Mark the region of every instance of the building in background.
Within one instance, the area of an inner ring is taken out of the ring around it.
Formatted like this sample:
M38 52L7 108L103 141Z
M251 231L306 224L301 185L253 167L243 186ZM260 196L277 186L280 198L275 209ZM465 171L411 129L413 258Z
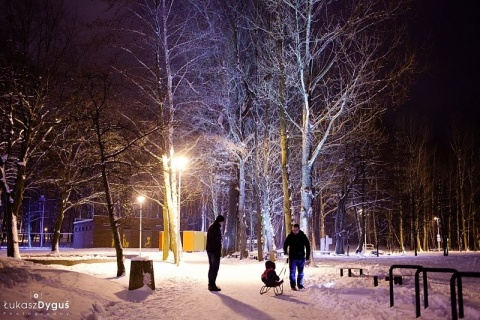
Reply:
M73 243L73 248L87 248L110 247L114 247L113 242L113 238L108 216L95 215L92 219L78 219L74 222ZM123 248L139 248L140 238L139 239L140 231L139 224L140 218L121 217L119 230ZM144 218L142 220L142 248L154 248L158 247L159 241L159 231L163 230L162 223L162 219L156 218Z

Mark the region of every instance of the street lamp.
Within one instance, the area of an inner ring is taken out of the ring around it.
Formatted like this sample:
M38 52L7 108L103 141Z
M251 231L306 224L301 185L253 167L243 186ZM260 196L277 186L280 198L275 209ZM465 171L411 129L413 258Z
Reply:
M441 240L439 228L439 224L440 218L436 217L434 217L435 222L436 220L437 228L437 235L438 249L439 253L441 250Z
M140 195L140 196L137 197L137 200L139 204L140 208L140 212L139 227L139 256L143 255L142 254L142 205L145 199L145 197Z
M172 159L172 167L173 171L178 172L178 192L177 190L178 198L177 208L178 218L178 229L180 232L180 213L181 193L181 178L182 172L185 168L188 162L187 158L183 157L176 157Z
M42 216L40 222L40 247L43 247L44 228L44 208L45 200L46 200L44 195L41 195L39 199L39 200L42 204Z

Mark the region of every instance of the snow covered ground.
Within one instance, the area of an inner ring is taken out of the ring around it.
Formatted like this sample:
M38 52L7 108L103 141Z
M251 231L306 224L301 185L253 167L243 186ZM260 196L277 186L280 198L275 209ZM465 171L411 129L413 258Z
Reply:
M0 319L230 319L285 319L289 318L308 319L415 319L414 270L403 270L403 284L394 286L395 305L390 307L388 282L380 278L379 287L374 287L372 277L340 277L339 267L355 266L364 268L366 274L388 274L389 267L394 264L414 264L429 267L454 268L460 271L480 271L480 253L467 253L451 252L446 258L440 253L419 253L416 258L412 252L402 255L364 255L337 256L315 254L315 261L306 269L305 290L292 292L288 285L288 275L284 275L287 282L283 294L276 297L272 291L260 296L259 291L262 286L260 278L265 264L252 259L241 260L233 258L222 258L217 284L223 289L220 293L207 291L208 260L205 252L183 253L184 260L179 267L168 261L162 261L160 252L154 249L144 251L143 255L154 261L155 291L145 287L129 291L130 258L139 253L131 249L125 249L127 276L116 278L116 263L110 259L92 263L94 259L110 256L114 257L114 249L61 250L62 258L87 261L72 266L46 265L30 262L25 259L39 258L48 259L46 250L21 250L23 260L7 258L4 247L0 252ZM422 289L421 319L451 319L449 282L450 274L428 273L429 308L424 309ZM463 282L465 319L480 319L480 279L466 278ZM285 265L285 259L277 261L277 274Z

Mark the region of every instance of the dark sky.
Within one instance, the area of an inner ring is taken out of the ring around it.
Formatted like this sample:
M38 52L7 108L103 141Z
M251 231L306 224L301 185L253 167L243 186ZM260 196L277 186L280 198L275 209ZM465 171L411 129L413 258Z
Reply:
M409 100L403 106L403 110L414 110L427 118L434 126L436 131L445 131L453 114L458 113L464 115L467 120L477 125L480 134L480 104L479 100L480 88L480 0L413 0L410 25L410 35L412 39L418 46L419 67L423 70L421 74L417 74L415 83L412 87ZM98 0L84 0L77 7L81 16L93 17L105 14L106 5Z
M411 92L411 99L406 103L405 107L410 110L415 109L432 121L437 131L445 128L453 114L460 113L468 120L480 127L480 106L479 102L480 84L480 0L416 0L413 6L411 35L417 43L424 43L423 49L419 51L419 66L427 69L418 76Z

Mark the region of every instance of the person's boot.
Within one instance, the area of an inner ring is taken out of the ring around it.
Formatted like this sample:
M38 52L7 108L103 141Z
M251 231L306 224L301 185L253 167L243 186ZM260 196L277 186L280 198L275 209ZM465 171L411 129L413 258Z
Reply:
M208 289L210 291L221 291L221 288L215 285L211 286L209 284Z

